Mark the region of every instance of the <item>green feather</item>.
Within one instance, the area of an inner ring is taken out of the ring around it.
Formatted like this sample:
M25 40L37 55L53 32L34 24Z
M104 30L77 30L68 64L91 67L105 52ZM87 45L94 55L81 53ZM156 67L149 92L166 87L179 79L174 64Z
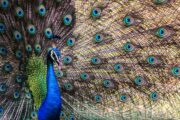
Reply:
M27 82L32 93L35 106L38 108L39 108L42 102L46 95L47 88L46 83L46 69L47 69L42 56L38 57L36 56L32 56L28 61L27 68L27 72L28 78Z

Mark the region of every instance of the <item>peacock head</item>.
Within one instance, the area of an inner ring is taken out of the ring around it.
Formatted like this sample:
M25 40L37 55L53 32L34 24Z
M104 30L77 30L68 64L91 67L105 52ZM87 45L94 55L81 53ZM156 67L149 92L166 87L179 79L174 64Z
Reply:
M59 49L58 51L58 49L54 47L52 48L48 51L48 56L47 57L48 61L49 61L53 63L57 63L58 67L61 63L61 53Z

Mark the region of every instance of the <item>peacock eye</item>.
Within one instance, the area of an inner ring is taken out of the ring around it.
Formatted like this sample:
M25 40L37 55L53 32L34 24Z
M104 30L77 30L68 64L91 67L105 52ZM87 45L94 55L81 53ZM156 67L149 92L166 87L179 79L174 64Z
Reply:
M157 63L157 59L153 56L149 56L147 59L147 61L149 64L153 64L152 65Z
M18 99L20 96L20 94L18 90L15 90L15 91L13 95L14 99Z
M64 77L64 72L62 71L57 70L56 73L56 77L60 78Z
M114 70L117 72L121 72L123 70L123 66L120 64L118 63L114 65Z
M154 3L157 4L163 4L168 2L168 0L154 0Z
M23 81L23 76L19 74L15 76L15 82L20 83L24 82Z
M134 23L134 19L130 16L125 16L123 19L123 23L127 26L133 25Z
M63 63L66 64L66 65L71 63L72 62L72 58L69 56L65 56L63 59Z
M68 38L66 42L67 46L74 46L75 42L75 38Z
M26 47L26 51L30 53L31 51L32 53L32 48L30 44L27 44Z
M71 25L72 21L72 15L68 15L70 14L66 15L65 15L63 19L64 24L68 26L69 25Z
M32 113L31 111L31 118L33 119L37 119L37 112L33 111Z
M15 55L17 59L21 59L23 56L22 51L18 50L16 50Z
M34 47L34 50L36 54L39 54L41 52L41 48L40 44L38 44L36 43Z
M141 76L136 76L134 80L134 83L139 86L142 85L143 79Z
M179 76L180 74L180 67L174 67L171 69L171 73L175 76Z
M32 95L30 94L32 93L28 92L26 94L26 98L29 99L30 99Z
M95 65L101 64L101 59L97 57L92 57L91 59L91 63Z
M157 92L151 92L150 97L150 99L154 101L158 99L158 95Z
M61 110L60 116L63 117L65 116L65 113L62 111Z
M3 115L4 111L3 107L1 105L0 107L0 116Z
M124 44L123 48L126 52L130 52L134 50L134 45L128 42Z
M82 73L81 72L80 77L82 80L86 80L90 78L89 77L88 73Z
M103 81L103 85L105 88L109 88L110 86L111 81L109 80L105 80Z
M72 113L70 113L70 120L74 120L74 114Z
M9 73L13 71L13 68L11 64L9 63L5 63L3 66L3 71L7 73Z
M6 28L4 23L0 22L0 33L4 33L5 32L5 28Z
M92 17L97 18L101 16L101 12L102 12L100 8L94 8L91 13Z
M7 51L8 52L6 47L0 46L0 55L5 56L7 55Z
M1 8L3 9L7 9L9 6L9 1L7 0L1 0L0 5Z
M159 28L158 28L156 32L156 36L160 38L164 38L166 34L166 32L165 28L161 27Z
M94 37L94 42L97 43L104 41L103 40L103 35L98 33L98 35L97 33Z
M51 28L47 28L44 30L44 34L47 39L50 39L54 36L53 35Z
M15 10L16 15L19 19L20 18L24 17L24 12L22 8L21 7L17 7Z
M4 83L0 83L0 93L5 93L7 90L7 85Z
M34 35L36 33L36 29L34 25L30 24L29 26L28 24L27 30L30 35Z
M100 95L95 95L94 99L97 103L101 102L102 98Z
M14 39L18 42L22 40L22 34L18 31L14 31L13 34Z
M45 6L41 4L41 5L38 6L38 14L41 16L45 16L46 12L46 10Z
M73 85L70 83L65 83L64 86L67 91L69 91L73 90Z
M125 102L126 102L127 98L127 96L125 95L120 95L120 101Z

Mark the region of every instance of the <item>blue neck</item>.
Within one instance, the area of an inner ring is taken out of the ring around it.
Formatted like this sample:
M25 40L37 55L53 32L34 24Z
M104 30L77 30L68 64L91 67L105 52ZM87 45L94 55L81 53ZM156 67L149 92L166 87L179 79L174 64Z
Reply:
M56 80L54 69L53 62L49 61L48 60L47 67L48 65L47 72L47 77L46 75L47 83L47 92L46 97L43 102L39 110L38 115L38 120L59 120L62 104L61 100L61 96L58 83L57 78Z
M58 82L56 78L54 70L54 66L53 63L49 62L48 61L47 75L46 80L47 78L47 94L46 98L49 96L56 95L61 96L60 92L59 91L59 87Z

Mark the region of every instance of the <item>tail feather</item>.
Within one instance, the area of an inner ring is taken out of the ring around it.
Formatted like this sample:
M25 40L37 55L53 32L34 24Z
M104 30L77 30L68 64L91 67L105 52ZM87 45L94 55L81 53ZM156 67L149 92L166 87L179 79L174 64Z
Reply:
M123 119L127 120L136 119L179 119L179 103L180 99L179 88L179 72L180 68L179 35L180 35L179 28L180 21L179 16L179 8L180 2L177 0L148 0L126 1L112 0L108 1L98 0L66 0L38 1L0 0L0 70L0 119L4 120L9 119L21 120L30 119L37 119L37 112L38 108L37 101L42 101L45 94L46 84L44 80L45 76L43 74L46 68L41 66L46 64L45 56L52 45L55 44L57 48L61 49L62 55L62 71L58 71L55 65L55 71L61 88L63 103L63 108L60 115L61 119L94 120L116 120ZM9 1L9 7L3 6L3 3ZM29 62L34 60L33 65ZM41 65L37 64L39 59ZM36 96L40 94L40 98ZM42 74L38 73L41 70Z

